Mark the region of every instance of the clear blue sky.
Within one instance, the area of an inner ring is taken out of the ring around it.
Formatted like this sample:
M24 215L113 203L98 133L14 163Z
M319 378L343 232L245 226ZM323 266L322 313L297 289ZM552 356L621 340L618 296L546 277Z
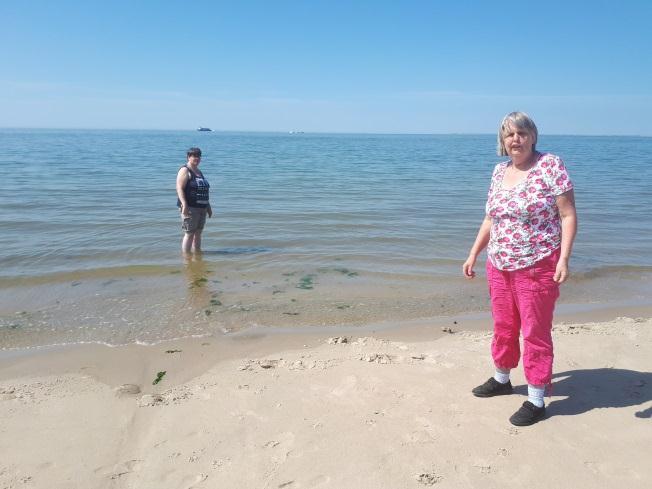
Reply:
M219 130L424 133L466 133L493 132L501 116L514 109L530 112L544 134L652 134L652 2L647 0L539 2L443 1L215 1L0 1L0 127L41 127L190 129L203 124Z

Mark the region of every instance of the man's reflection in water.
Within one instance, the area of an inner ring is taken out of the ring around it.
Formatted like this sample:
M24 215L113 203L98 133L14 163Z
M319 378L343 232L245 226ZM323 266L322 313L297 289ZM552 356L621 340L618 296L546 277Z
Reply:
M206 313L209 309L211 297L211 292L209 286L208 274L211 272L207 268L207 263L204 261L201 253L183 254L184 264L184 272L188 286L188 295L187 302L191 309L197 312L201 311L203 316L211 313Z

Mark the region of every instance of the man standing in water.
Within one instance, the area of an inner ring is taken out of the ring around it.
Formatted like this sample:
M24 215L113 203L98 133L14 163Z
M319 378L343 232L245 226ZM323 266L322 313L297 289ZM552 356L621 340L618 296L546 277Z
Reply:
M201 234L205 226L206 216L212 217L212 211L209 201L209 185L208 181L198 167L201 161L202 152L198 147L192 147L187 152L187 163L179 169L176 181L176 189L178 197L177 205L180 210L184 235L181 246L183 253L197 252L201 251Z

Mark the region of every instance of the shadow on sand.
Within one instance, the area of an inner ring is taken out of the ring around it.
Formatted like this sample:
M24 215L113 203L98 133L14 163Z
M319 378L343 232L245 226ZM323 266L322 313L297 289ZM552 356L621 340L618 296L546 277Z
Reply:
M567 399L555 400L548 404L547 411L549 416L557 416L578 415L599 408L617 408L643 405L652 400L652 373L612 368L589 369L574 370L553 374L552 395L557 396L563 396ZM635 413L637 418L652 418L652 407L648 407ZM527 386L519 386L514 392L527 394Z

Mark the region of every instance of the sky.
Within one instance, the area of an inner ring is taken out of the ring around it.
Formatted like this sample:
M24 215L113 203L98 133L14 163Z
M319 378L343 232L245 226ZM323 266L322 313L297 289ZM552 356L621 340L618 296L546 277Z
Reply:
M473 1L246 1L29 1L0 1L0 127L34 128L193 129L201 125L224 131L284 131L386 133L493 133L504 114L517 109L531 114L543 134L632 135L652 136L652 4L651 0L511 2Z

